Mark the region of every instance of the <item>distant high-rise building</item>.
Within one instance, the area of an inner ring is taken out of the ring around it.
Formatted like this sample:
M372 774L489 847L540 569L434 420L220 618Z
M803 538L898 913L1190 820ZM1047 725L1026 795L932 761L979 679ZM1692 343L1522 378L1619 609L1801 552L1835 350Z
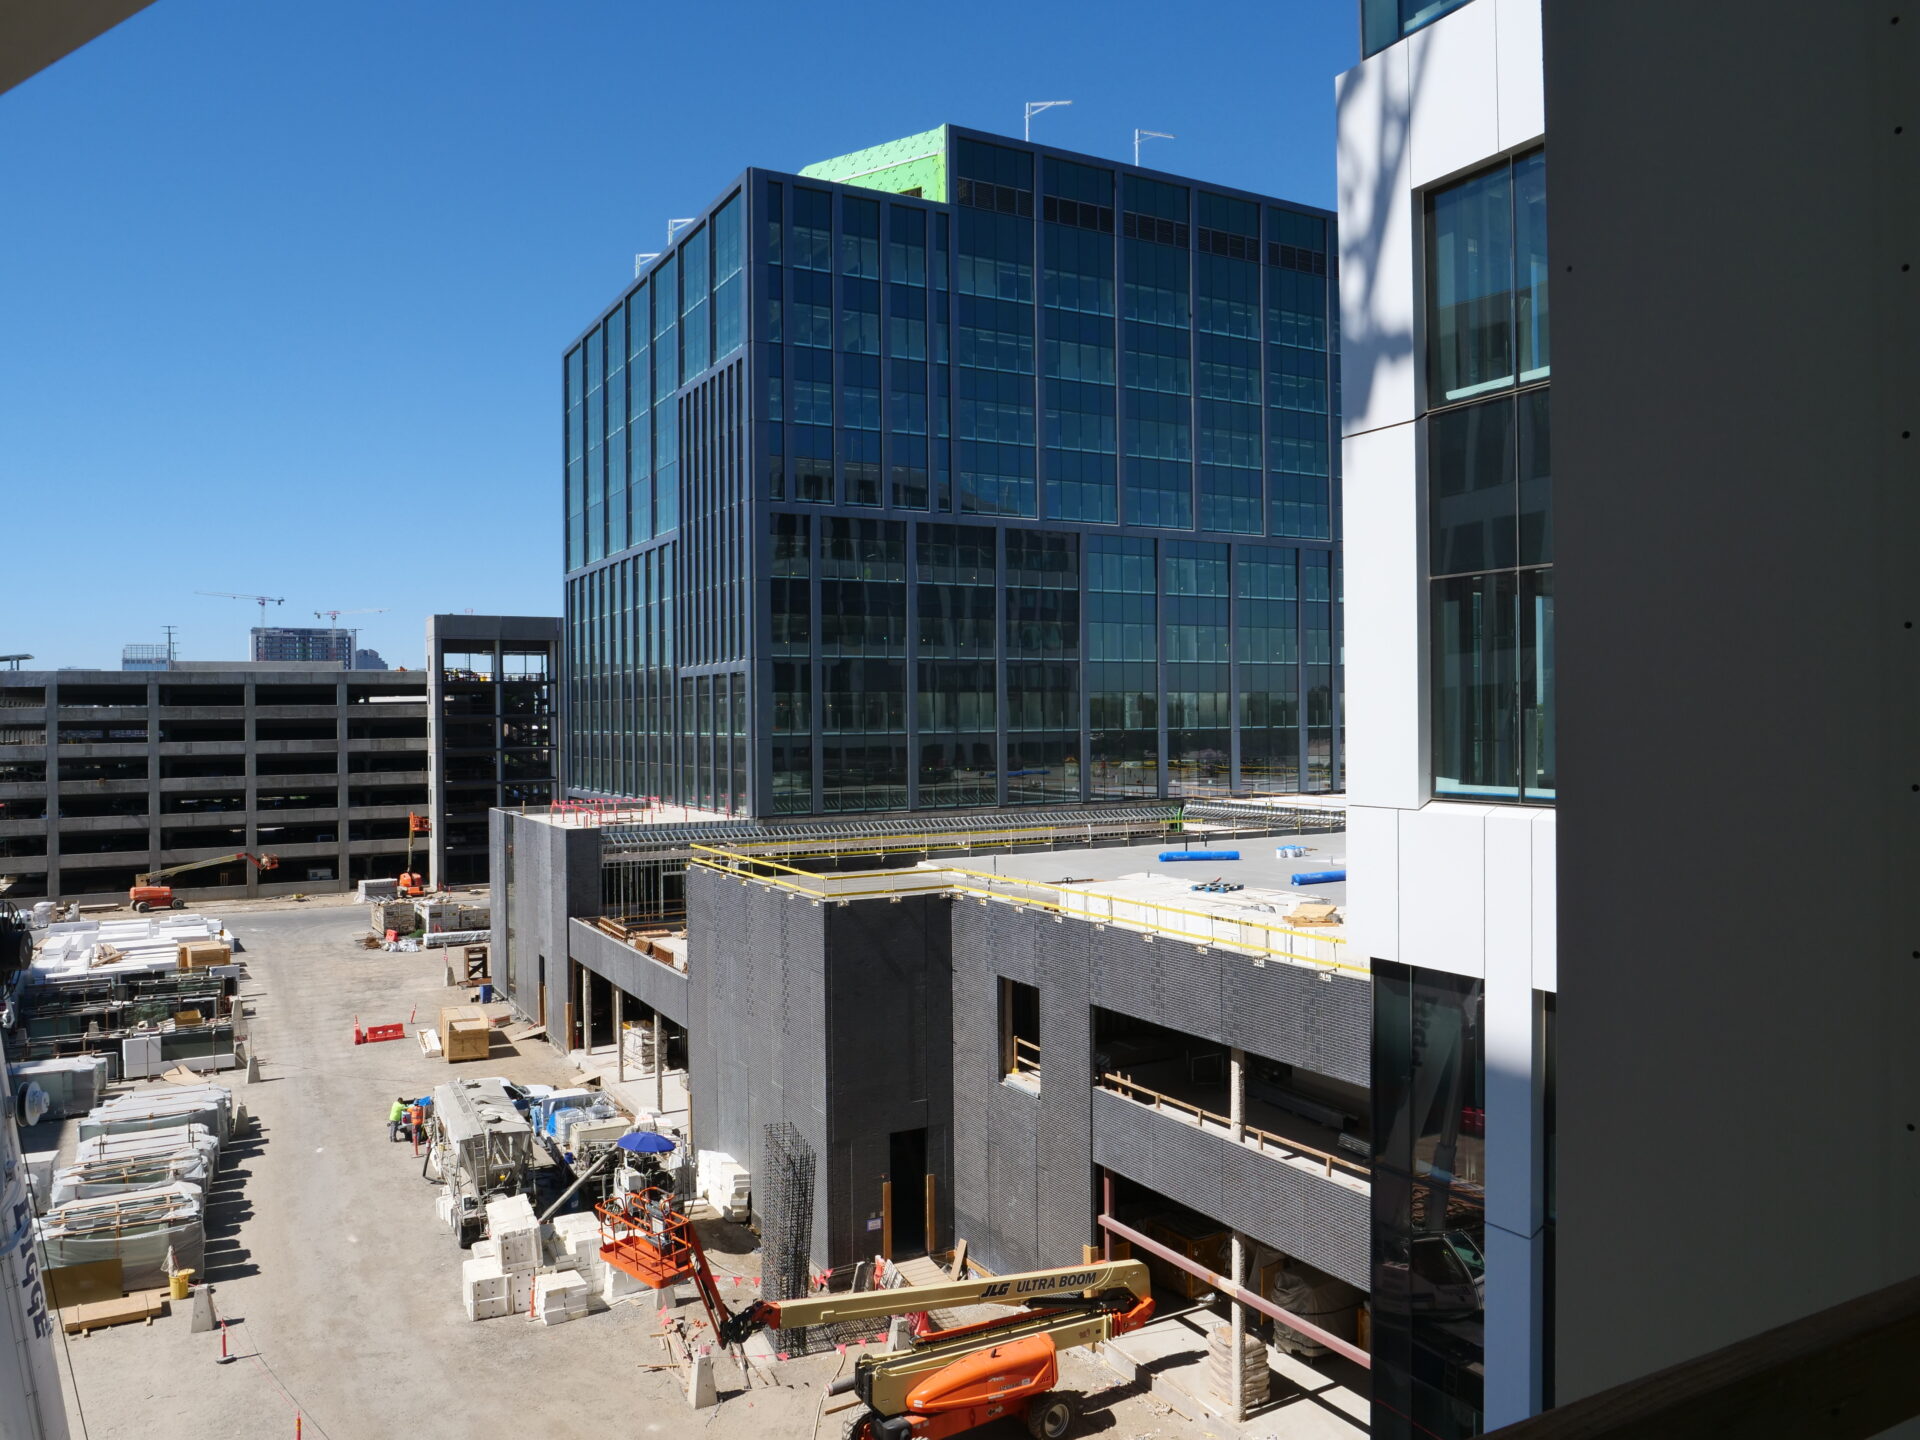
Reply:
M1331 216L1278 199L948 126L786 174L747 170L597 320L566 356L567 789L584 795L656 795L703 809L751 816L1059 804L1104 798L1340 788L1338 481L1329 416L1335 381L1329 322Z
M390 668L378 652L368 647L354 650L352 668L356 670L382 670Z
M164 644L136 643L123 645L120 669L124 671L162 671L170 668L170 647Z
M254 627L251 632L251 660L264 662L337 663L343 668L353 668L355 632L349 629L306 627Z

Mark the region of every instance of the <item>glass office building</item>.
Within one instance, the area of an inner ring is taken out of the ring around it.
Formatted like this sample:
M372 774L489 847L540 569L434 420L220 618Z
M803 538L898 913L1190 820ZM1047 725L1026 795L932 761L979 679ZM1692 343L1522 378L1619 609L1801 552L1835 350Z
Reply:
M789 174L745 171L568 351L564 363L567 789L576 796L645 797L752 817L1072 803L1100 798L1334 790L1341 787L1339 492L1331 216L1308 207L945 126Z

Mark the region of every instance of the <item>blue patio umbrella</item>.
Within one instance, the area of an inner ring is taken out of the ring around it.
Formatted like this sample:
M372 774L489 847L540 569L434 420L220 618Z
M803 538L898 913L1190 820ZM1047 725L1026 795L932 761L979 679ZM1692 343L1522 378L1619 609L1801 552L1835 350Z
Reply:
M653 1131L633 1131L621 1136L616 1143L623 1150L644 1154L663 1154L676 1149L676 1142L670 1138Z

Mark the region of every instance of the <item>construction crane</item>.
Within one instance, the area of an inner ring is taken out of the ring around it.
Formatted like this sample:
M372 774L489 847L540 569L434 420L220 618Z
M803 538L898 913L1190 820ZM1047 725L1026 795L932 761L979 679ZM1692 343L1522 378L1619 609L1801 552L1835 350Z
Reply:
M737 1346L762 1329L789 1329L928 1312L937 1307L984 1303L1019 1307L1004 1318L915 1335L904 1349L861 1356L852 1375L831 1385L829 1393L855 1392L868 1409L847 1431L848 1440L944 1440L1002 1419L1024 1420L1030 1436L1060 1440L1075 1421L1075 1396L1058 1389L1058 1351L1102 1342L1146 1325L1154 1310L1147 1267L1139 1260L1094 1260L1070 1267L859 1292L824 1293L788 1300L756 1300L737 1313L729 1308L715 1283L693 1224L661 1190L647 1190L614 1205L598 1206L606 1261L657 1290L691 1277L720 1343Z
M337 626L337 622L340 616L347 615L388 613L386 607L342 610L338 609L333 610L312 612L315 618L328 620L331 625Z
M284 604L284 597L275 597L251 594L237 594L229 592L211 592L197 591L196 594L218 598L233 598L256 602L260 608L260 626L265 627L266 606L270 603L277 605Z
M410 811L407 818L407 845L405 867L396 882L396 894L403 897L420 897L426 889L424 877L413 869L413 848L415 835L430 833L430 818Z
M135 911L144 913L154 908L178 908L181 903L170 886L154 883L172 876L197 869L244 860L262 871L276 869L280 862L275 854L236 853L176 865L137 875L129 893L129 901Z

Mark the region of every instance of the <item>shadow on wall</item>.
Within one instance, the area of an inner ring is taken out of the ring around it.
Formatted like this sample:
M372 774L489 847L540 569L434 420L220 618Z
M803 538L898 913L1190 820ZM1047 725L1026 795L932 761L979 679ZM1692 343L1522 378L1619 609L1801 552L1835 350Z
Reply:
M1366 357L1366 365L1341 366L1342 434L1345 414L1367 415L1375 368L1413 359L1414 331L1380 328L1380 291L1406 293L1404 277L1383 274L1383 267L1398 264L1402 251L1390 244L1389 227L1397 221L1410 170L1410 118L1426 65L1429 46L1410 46L1406 95L1397 105L1393 87L1378 77L1371 83L1346 85L1336 99L1341 277L1337 295L1340 351ZM1355 244L1345 239L1350 226L1358 229L1365 241ZM1369 124L1358 111L1369 103L1378 109ZM1410 254L1419 254L1419 237L1410 235ZM1360 147L1378 143L1377 153L1359 154ZM1365 189L1348 178L1369 177Z

